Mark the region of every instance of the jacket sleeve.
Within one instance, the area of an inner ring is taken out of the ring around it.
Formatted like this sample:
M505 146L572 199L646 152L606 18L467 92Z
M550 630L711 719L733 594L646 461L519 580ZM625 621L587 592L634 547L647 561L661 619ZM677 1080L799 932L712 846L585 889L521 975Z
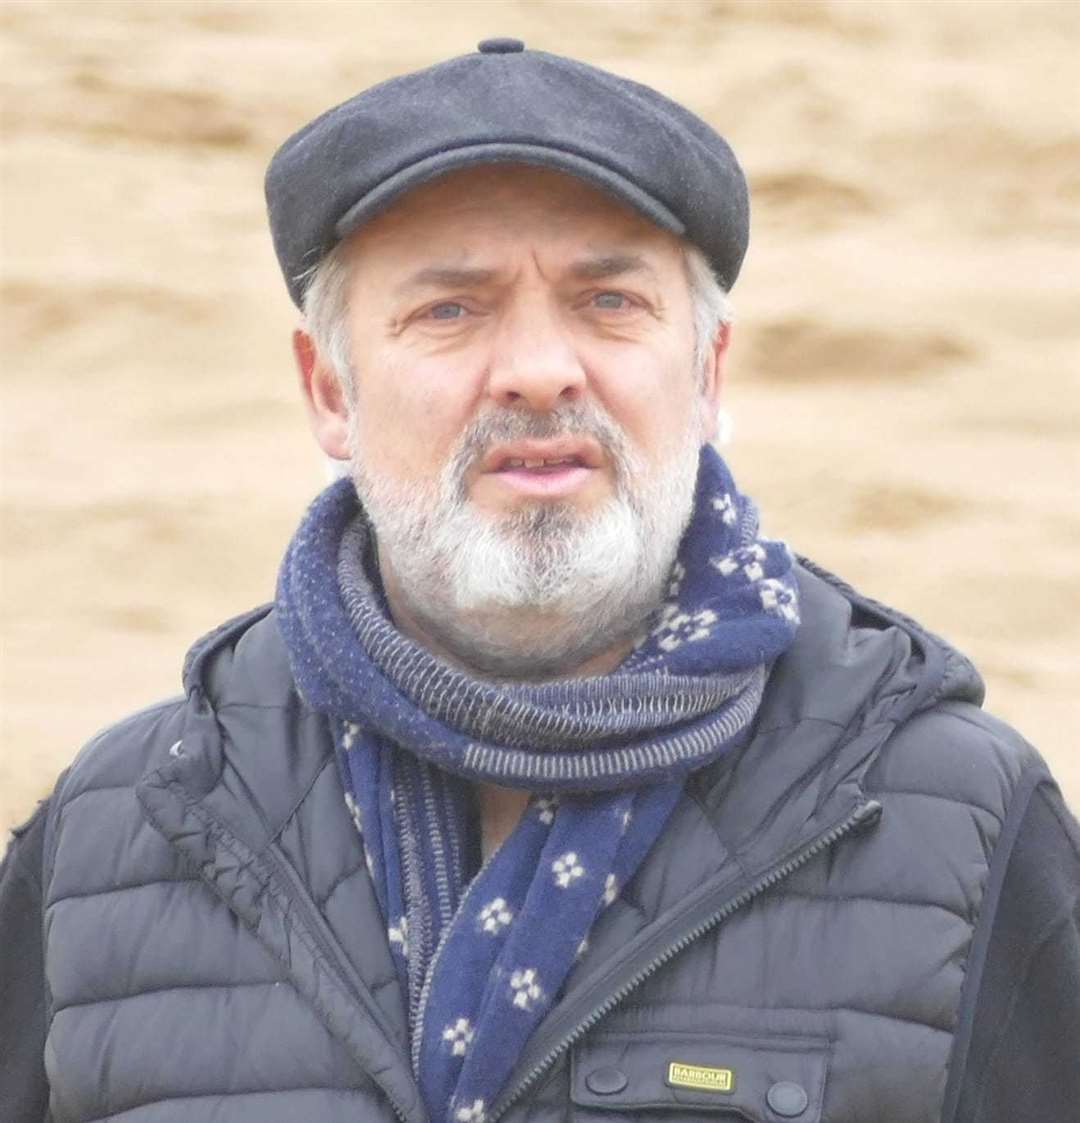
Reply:
M47 1118L49 1092L44 1069L45 1013L42 936L42 898L41 873L46 804L42 804L31 820L16 831L0 869L0 1120L39 1123Z
M943 1119L950 1123L1016 1123L1020 1120L1062 1120L1076 1118L1080 1108L1080 831L1051 779L1041 770L1018 791L992 860L984 904L967 965L967 982L961 1005Z

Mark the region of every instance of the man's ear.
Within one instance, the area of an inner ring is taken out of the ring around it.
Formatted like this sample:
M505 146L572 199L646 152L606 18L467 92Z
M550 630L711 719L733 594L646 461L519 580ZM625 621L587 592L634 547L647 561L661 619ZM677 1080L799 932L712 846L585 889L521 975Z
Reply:
M731 340L731 324L723 324L718 328L701 375L701 417L702 433L701 438L703 443L714 441L718 435L718 417L724 382L727 355Z
M317 442L324 453L334 459L349 460L349 405L339 377L331 364L322 358L312 337L300 327L293 331L292 341L302 394L307 408L310 426Z

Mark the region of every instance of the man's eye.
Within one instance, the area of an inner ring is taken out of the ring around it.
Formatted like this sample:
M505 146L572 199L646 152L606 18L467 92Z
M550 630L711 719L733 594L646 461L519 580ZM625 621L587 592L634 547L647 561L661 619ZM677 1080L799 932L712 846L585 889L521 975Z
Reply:
M465 314L466 310L460 303L454 302L445 302L435 305L429 309L427 314L429 318L442 321L453 320L460 318Z
M596 293L592 299L594 307L612 310L620 310L628 307L629 303L627 298L624 294L612 291Z

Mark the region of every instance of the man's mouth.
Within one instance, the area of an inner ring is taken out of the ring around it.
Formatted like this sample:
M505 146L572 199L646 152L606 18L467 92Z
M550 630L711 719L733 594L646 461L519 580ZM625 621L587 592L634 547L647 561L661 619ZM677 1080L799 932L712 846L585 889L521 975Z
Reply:
M484 474L497 477L499 482L516 493L532 497L557 499L568 497L581 488L603 464L603 453L595 439L584 437L566 437L548 440L521 440L495 446L484 456L482 464Z

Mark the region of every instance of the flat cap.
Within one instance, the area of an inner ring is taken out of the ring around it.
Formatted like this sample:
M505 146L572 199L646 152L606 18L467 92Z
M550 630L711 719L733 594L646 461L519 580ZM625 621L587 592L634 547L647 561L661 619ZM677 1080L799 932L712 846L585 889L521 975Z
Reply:
M487 163L522 163L554 168L578 177L624 201L661 226L688 239L703 251L722 285L729 289L737 277L747 247L749 215L746 180L730 146L711 126L682 106L649 87L560 55L527 49L519 39L484 39L477 51L379 83L317 117L284 142L272 159L266 175L266 195L275 250L292 298L299 306L314 266L338 243L408 190L457 168Z

